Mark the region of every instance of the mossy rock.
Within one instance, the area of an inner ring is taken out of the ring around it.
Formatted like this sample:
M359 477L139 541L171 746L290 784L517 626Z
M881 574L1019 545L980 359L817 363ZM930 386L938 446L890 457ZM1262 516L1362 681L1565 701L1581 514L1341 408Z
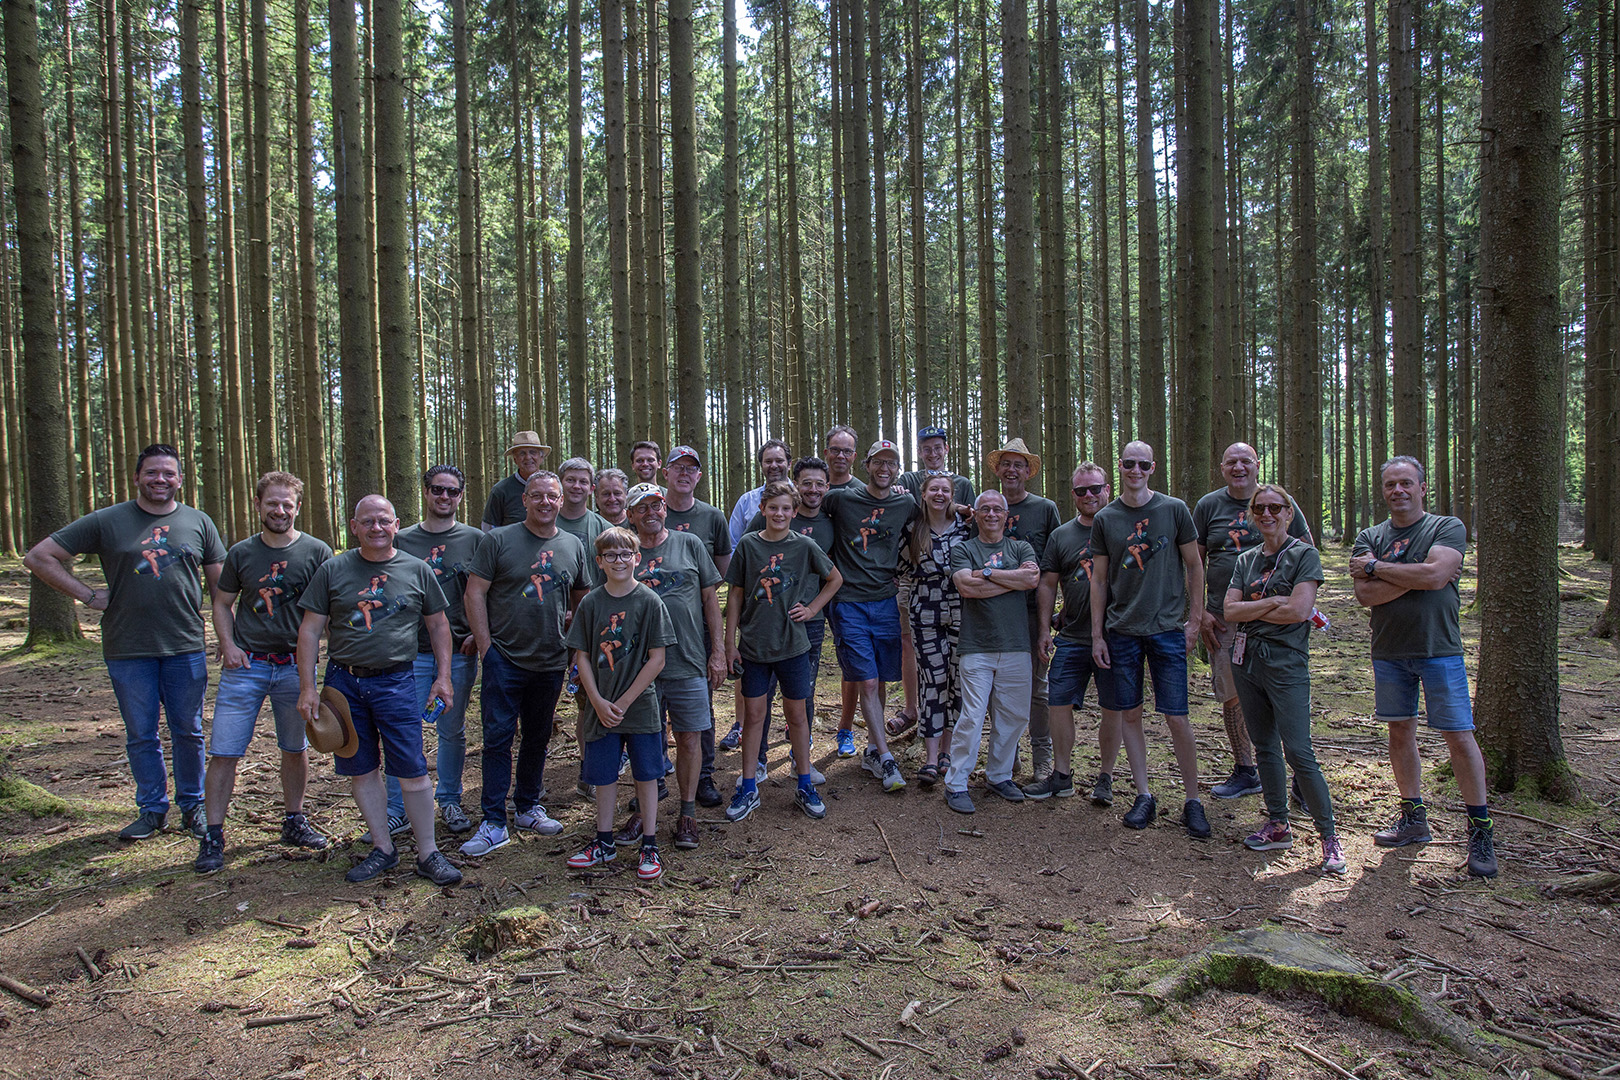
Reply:
M1441 1043L1471 1061L1492 1067L1496 1062L1477 1033L1457 1016L1413 989L1382 980L1363 963L1337 950L1318 936L1261 926L1237 932L1184 959L1173 972L1146 985L1140 995L1148 1012L1159 1011L1167 1002L1188 1000L1212 988L1283 996L1304 995L1317 998L1335 1010L1397 1032L1415 1040Z
M546 943L553 929L553 923L543 908L532 906L520 906L480 916L460 934L460 944L471 955L492 955L511 949L534 950Z
M74 811L72 804L41 787L14 775L0 776L0 812L25 813L35 819L51 816L71 816Z

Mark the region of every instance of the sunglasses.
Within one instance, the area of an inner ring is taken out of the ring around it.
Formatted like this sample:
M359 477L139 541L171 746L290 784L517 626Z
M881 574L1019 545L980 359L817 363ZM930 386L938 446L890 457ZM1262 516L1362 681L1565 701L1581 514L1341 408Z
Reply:
M1105 482L1096 484L1076 486L1071 489L1075 497L1099 496L1108 486Z
M428 491L435 496L460 496L463 492L463 488L433 484L428 486Z
M1142 460L1125 458L1120 460L1120 466L1123 471L1139 470L1144 472L1152 469L1155 463L1151 460Z
M1252 512L1256 517L1267 516L1279 516L1291 509L1288 504L1256 504L1251 507Z

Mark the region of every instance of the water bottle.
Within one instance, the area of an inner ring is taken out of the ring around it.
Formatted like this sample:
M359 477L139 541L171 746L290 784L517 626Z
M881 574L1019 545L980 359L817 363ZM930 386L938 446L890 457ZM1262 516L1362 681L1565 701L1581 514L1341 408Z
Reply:
M1318 609L1313 608L1310 620L1313 627L1319 630L1323 630L1328 629L1331 625L1330 621L1327 616Z

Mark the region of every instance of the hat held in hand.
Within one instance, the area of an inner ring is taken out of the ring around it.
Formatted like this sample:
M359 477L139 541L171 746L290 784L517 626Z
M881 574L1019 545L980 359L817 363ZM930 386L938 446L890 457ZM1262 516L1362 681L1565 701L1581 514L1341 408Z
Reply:
M359 739L351 719L348 699L335 687L327 686L321 690L318 714L314 721L306 721L306 736L312 749L320 753L330 753L340 757L352 757L358 749Z

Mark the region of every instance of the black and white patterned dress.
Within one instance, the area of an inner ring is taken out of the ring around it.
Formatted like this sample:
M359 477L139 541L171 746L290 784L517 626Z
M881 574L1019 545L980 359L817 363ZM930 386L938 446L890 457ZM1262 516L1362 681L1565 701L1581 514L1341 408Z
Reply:
M913 582L909 615L918 667L919 731L923 738L940 737L959 709L956 647L960 621L960 596L951 581L950 563L952 550L975 534L971 526L958 518L944 533L930 533L929 544L919 563L913 561L909 544L902 552L902 572ZM927 521L919 521L915 528L928 529Z

